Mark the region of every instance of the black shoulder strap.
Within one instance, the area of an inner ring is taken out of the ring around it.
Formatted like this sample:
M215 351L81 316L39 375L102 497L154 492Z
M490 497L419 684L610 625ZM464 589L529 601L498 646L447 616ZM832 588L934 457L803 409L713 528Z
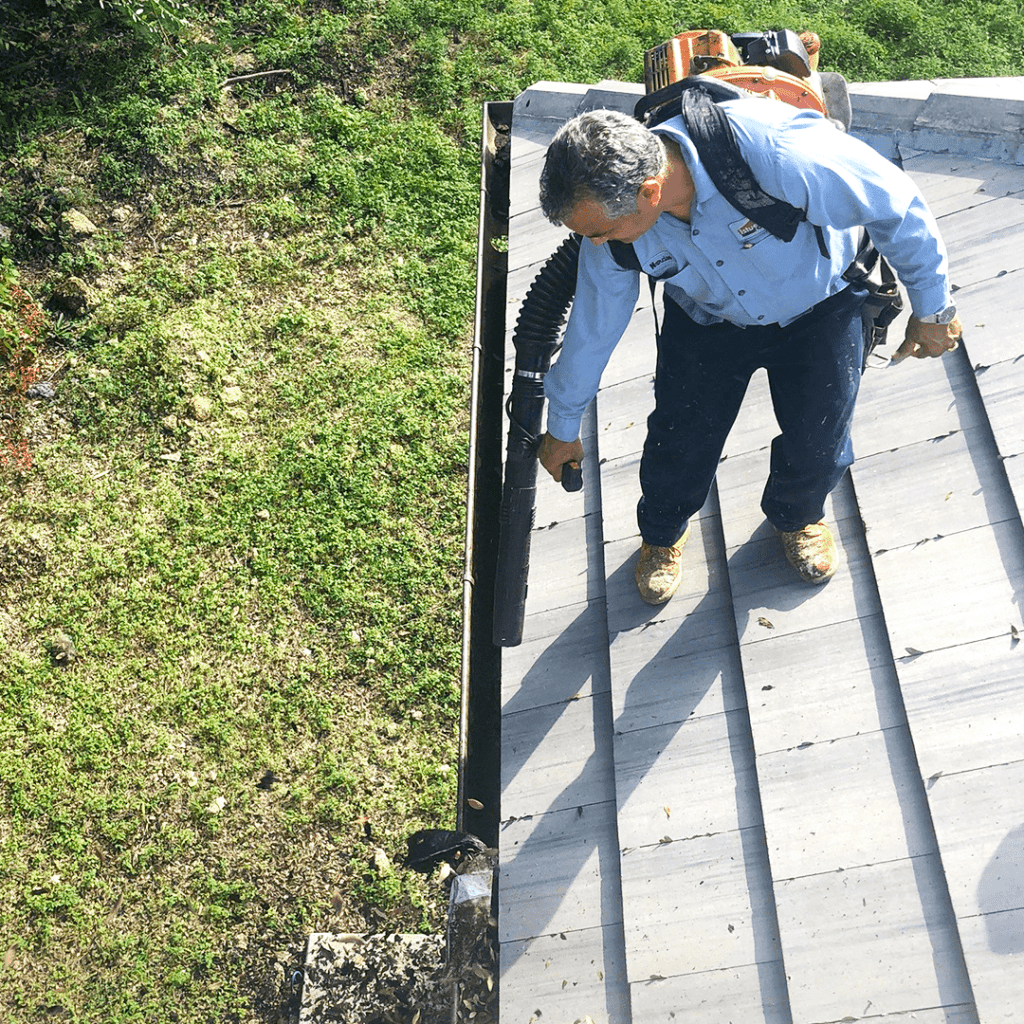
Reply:
M736 209L783 241L791 241L800 223L807 218L805 212L765 192L755 180L751 170L741 153L732 128L722 108L699 81L699 76L694 76L694 85L682 92L680 109L687 131L695 145L702 164L719 191Z
M607 243L610 253L617 264L622 268L642 273L643 270L633 244L617 240L609 240ZM655 300L655 278L648 275L648 279L655 321L655 332L660 341L660 326L658 322Z
M647 128L655 127L679 112L701 161L719 192L740 212L781 240L788 242L792 240L800 223L806 219L806 212L781 199L772 196L760 187L740 150L730 123L719 105L723 101L744 96L742 90L698 74L678 82L679 106L670 100L644 113ZM829 254L821 227L814 225L819 247L824 258L829 259Z
M622 268L642 272L642 267L633 244L617 240L608 240L607 244L610 252L616 263Z

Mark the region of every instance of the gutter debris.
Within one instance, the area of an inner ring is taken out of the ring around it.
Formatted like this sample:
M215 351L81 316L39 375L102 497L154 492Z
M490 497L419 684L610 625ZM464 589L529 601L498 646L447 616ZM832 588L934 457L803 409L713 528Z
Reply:
M492 914L492 891L498 851L487 848L462 859L454 873L449 873L450 885L447 937L440 935L390 934L371 935L314 933L308 939L297 1024L498 1024L498 950L496 921Z
M314 932L308 942L299 1024L325 1024L330 1021L351 1024L446 1024L450 1018L450 985L440 976L444 937L437 935L336 935Z

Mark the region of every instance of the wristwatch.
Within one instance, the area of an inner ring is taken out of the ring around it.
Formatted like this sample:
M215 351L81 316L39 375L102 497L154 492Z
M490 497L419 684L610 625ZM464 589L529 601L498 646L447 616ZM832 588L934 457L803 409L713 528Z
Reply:
M957 311L955 305L951 304L939 312L930 315L917 317L918 321L922 323L947 325L955 318Z

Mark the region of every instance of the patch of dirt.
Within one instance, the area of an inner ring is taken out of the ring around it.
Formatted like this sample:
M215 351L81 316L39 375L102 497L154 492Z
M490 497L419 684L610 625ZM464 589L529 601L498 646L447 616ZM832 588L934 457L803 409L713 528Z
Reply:
M446 935L313 933L309 938L301 968L293 952L279 954L258 986L266 998L268 1008L277 1007L281 1024L450 1024L496 1024L498 1017L498 949L496 920L491 916L496 852L490 848L467 858L458 857L455 872L442 865L441 877L450 890Z
M444 939L438 935L372 935L368 936L312 936L303 979L304 990L300 1018L303 1024L328 1024L332 1022L358 1022L362 1024L451 1024L452 983L446 976L444 961Z
M0 538L0 587L16 582L31 579L41 575L46 569L47 562L46 553L32 540L26 537L4 536Z
M252 975L253 1009L266 1024L452 1024L453 1000L457 1000L459 1024L496 1024L498 1018L497 957L496 930L492 927L476 943L477 962L456 969L446 961L446 942L442 935L358 934L313 934L307 947L291 947L274 952Z

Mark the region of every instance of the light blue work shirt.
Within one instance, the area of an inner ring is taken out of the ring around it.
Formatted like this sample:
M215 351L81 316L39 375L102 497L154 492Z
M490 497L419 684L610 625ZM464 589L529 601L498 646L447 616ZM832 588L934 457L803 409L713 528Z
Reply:
M665 212L633 245L641 265L664 283L665 292L698 324L726 321L743 326L789 323L821 301L848 286L841 277L855 257L863 227L896 270L917 316L933 314L950 304L946 252L933 217L912 179L866 144L839 130L818 113L763 99L743 99L722 104L743 155L763 190L807 212L792 241L785 243L751 222L728 203L709 178L679 116L655 128L679 146L695 186L689 224ZM639 296L639 273L619 267L607 246L582 241L575 296L559 358L546 377L547 429L555 438L567 441L577 437L583 412L597 392L603 370L627 326ZM822 227L830 259L820 253L814 224Z

